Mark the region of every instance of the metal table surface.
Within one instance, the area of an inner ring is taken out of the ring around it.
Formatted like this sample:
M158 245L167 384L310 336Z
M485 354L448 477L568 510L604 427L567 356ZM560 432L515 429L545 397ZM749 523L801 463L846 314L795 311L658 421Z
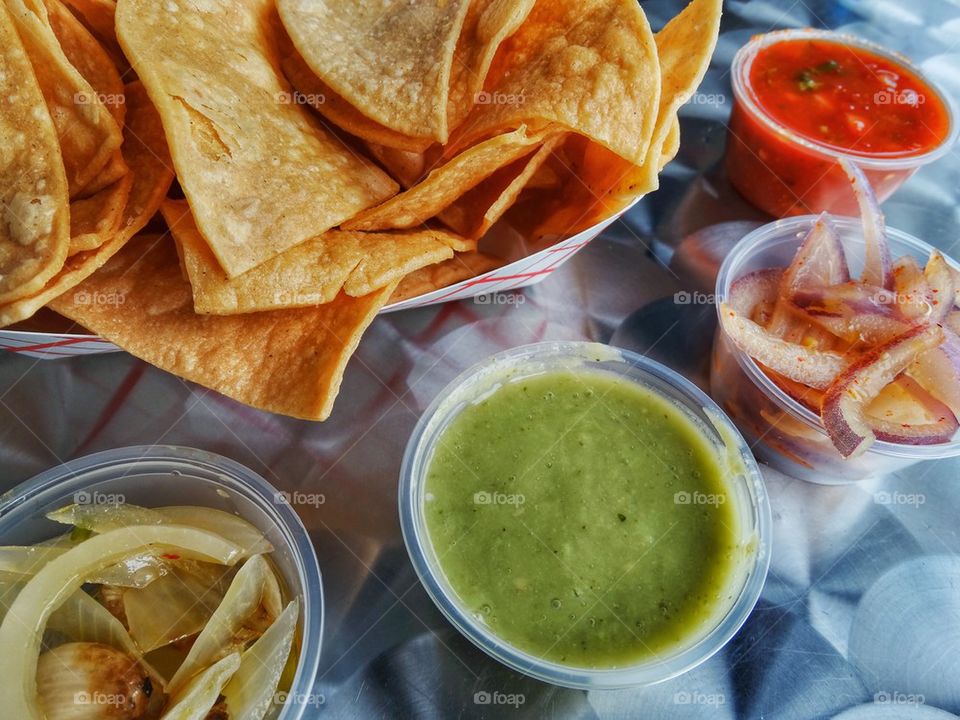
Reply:
M121 353L52 362L7 356L0 359L0 491L52 465L99 450L137 444L180 444L211 450L243 462L292 495L316 545L324 577L327 604L324 649L310 714L341 718L459 717L680 718L934 718L960 715L960 538L957 534L960 461L938 461L859 485L817 487L764 470L776 522L771 569L762 597L746 625L723 651L687 675L650 688L609 692L585 692L556 688L515 674L478 651L449 626L418 584L402 542L397 513L397 475L405 442L420 412L449 379L478 360L504 348L547 338L610 341L650 353L703 384L714 309L672 301L682 283L667 265L681 237L723 219L764 219L731 191L720 167L730 94L728 68L734 53L752 34L775 28L820 25L845 28L907 53L960 98L960 5L942 0L845 0L837 3L780 0L727 2L720 41L707 80L683 113L681 151L662 176L662 187L544 283L521 293L406 312L377 319L350 364L334 414L322 425L260 413L170 376ZM955 254L959 234L960 154L956 151L911 179L885 206L889 223ZM655 28L680 9L681 1L643 2ZM514 694L512 706L496 700Z

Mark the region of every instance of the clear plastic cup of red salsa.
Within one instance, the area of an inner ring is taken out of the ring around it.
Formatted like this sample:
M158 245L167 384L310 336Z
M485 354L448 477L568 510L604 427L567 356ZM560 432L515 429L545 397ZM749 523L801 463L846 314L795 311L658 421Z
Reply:
M825 30L804 29L773 32L757 36L737 52L732 65L733 103L726 154L726 168L733 186L753 204L776 217L823 212L857 215L856 201L837 159L849 157L866 173L880 201L887 198L918 169L946 154L958 136L956 112L947 96L904 57L864 39Z

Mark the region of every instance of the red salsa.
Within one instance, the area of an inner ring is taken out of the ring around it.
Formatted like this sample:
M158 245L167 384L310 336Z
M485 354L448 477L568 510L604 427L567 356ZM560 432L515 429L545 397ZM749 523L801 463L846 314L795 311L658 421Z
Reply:
M761 49L753 61L749 78L757 102L772 118L814 142L863 155L922 154L943 143L949 129L949 118L941 99L925 82L908 69L868 50L825 40L786 40Z
M951 118L942 96L914 71L881 54L848 43L829 31L788 31L798 36L767 43L768 37L756 38L754 52L749 44L734 60L734 102L730 120L726 157L726 169L732 185L754 205L776 217L810 213L858 214L846 175L837 163L837 154L856 156L881 202L888 197L923 164L937 157L952 132Z

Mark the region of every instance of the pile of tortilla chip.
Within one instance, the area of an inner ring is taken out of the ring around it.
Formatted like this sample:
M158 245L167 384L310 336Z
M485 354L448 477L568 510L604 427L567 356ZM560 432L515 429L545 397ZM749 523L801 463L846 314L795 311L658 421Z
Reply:
M315 0L0 0L0 123L5 143L0 159L0 326L22 321L45 305L152 364L258 408L319 421L330 414L346 364L365 329L384 306L490 270L502 261L482 250L499 225L541 247L607 219L657 187L657 174L679 149L678 112L706 71L718 34L721 0L695 0L656 35L636 0L447 0L443 2Z

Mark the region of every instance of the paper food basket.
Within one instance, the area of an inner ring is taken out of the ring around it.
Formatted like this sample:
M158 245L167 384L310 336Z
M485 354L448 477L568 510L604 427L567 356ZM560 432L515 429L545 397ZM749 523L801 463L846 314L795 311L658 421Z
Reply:
M543 280L608 227L619 215L605 220L575 235L559 241L547 248L529 254L491 271L432 292L389 305L380 312L387 313L433 305L530 286ZM0 329L0 349L38 359L50 360L76 356L120 352L120 348L108 341L91 334L64 333Z

